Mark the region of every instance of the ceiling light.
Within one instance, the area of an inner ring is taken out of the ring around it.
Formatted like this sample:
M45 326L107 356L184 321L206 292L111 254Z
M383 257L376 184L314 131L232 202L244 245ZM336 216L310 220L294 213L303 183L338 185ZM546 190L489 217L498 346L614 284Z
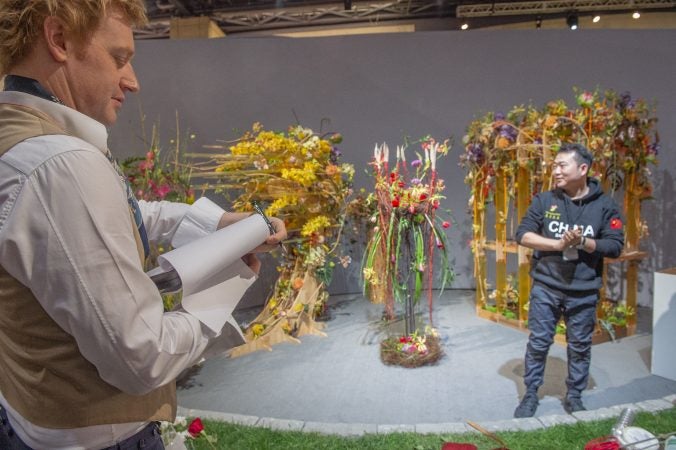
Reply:
M463 23L460 28L462 29L460 30L467 30L469 27L468 23Z
M576 30L578 27L578 18L577 14L571 14L567 16L566 22L568 26L571 30Z
M592 20L594 23L598 23L599 22L601 18L600 15L595 15Z
M639 11L634 11L632 15L632 18L635 19L639 19L641 15L640 15Z

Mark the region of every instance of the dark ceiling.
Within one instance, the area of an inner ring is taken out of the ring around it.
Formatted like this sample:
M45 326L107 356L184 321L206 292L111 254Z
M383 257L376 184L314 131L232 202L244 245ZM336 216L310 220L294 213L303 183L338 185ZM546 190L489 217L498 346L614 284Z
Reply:
M565 17L570 14L615 13L636 8L666 11L675 11L676 0L528 0L524 1L492 0L346 0L333 1L323 0L146 0L147 11L151 22L147 28L136 33L138 38L157 38L168 37L170 18L207 16L227 35L245 32L306 27L345 25L363 23L371 24L392 21L407 21L421 19L447 19L455 22L472 18L473 28L519 21Z

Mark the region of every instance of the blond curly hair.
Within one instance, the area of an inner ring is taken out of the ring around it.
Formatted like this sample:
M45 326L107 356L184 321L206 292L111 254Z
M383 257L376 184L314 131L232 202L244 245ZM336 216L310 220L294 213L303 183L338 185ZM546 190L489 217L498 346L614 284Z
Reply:
M42 31L42 26L46 18L51 16L58 17L65 25L66 30L74 36L77 41L84 43L98 27L108 8L115 8L121 11L134 26L142 26L147 23L144 2L140 0L0 0L0 75L4 75L29 54Z

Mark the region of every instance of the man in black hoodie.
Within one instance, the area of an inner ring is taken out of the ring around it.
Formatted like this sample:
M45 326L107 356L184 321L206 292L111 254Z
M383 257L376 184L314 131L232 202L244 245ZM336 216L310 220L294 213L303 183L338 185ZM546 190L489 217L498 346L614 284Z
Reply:
M568 375L566 380L567 392L563 407L569 413L586 409L581 400L581 393L587 386L591 356L592 336L596 321L596 308L602 283L603 257L619 257L624 245L623 224L618 206L610 196L604 194L597 179L587 178L593 157L587 148L578 144L563 144L554 160L555 189L536 195L516 232L516 239L519 244L534 250L531 272L533 284L530 296L528 324L530 332L525 358L525 380L526 392L514 414L516 418L533 416L538 406L537 390L542 385L548 351L553 342L556 326L562 316L566 324Z

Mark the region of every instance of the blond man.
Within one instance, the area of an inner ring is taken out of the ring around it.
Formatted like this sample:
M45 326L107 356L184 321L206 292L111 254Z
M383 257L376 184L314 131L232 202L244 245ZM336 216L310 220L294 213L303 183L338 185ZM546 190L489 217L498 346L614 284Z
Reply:
M173 420L176 410L175 377L198 360L214 335L197 317L181 310L164 313L159 291L142 269L149 242L187 242L246 216L227 212L203 198L193 205L137 202L107 147L107 127L113 125L127 96L140 90L131 62L135 52L132 27L145 24L146 19L142 0L11 0L0 2L0 75L5 75L5 91L0 93L0 336L0 448L57 448L80 449L123 448L163 449L155 421ZM265 242L272 247L287 235L282 221L272 219L277 232ZM245 260L255 272L261 266L253 255Z

